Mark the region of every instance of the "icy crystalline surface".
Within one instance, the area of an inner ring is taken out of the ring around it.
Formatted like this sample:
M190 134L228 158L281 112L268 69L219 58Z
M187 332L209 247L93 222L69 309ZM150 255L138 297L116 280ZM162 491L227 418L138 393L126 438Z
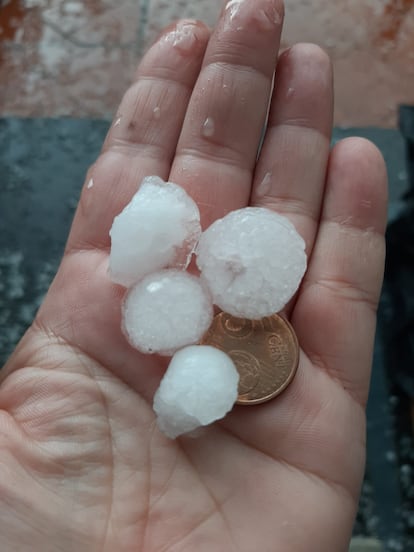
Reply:
M230 411L236 401L239 375L230 357L223 352L213 347L196 345L184 348L174 355L157 391L154 398L154 409L158 417L158 424L161 430L168 436L173 438L193 430L200 426L204 426L224 417L226 413Z
M131 201L114 220L111 230L110 274L113 281L127 287L131 286L148 274L164 268L174 268L185 269L188 265L193 251L201 232L199 211L196 204L180 186L167 182L156 176L151 176L144 179L140 188Z
M184 271L169 269L146 276L143 280L131 288L126 296L123 311L123 329L131 344L136 348L145 353L172 354L180 348L198 342L211 324L213 316L213 310L211 298L207 290L201 283L200 279Z
M256 319L268 316L281 310L296 292L306 269L305 243L289 220L268 209L249 207L231 212L223 218L215 222L202 234L197 249L197 264L201 272L201 278L208 286L212 294L214 303L226 312L235 316Z

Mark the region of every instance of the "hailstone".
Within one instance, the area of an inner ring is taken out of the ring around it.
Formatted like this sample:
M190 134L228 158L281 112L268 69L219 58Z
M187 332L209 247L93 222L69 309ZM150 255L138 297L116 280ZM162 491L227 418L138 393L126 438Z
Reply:
M238 394L239 375L233 362L229 356L220 350L210 346L197 345L184 348L174 355L154 397L154 410L157 415L158 426L168 437L173 438L223 418L232 408L236 401Z
M214 222L201 236L196 250L197 265L201 272L201 279L208 287L213 297L213 302L224 311L234 316L252 319L258 319L279 312L292 297L298 288L306 269L307 261L305 250L305 242L288 219L266 208L248 207L230 212L225 217Z
M173 183L167 182L156 176L151 176L144 179L138 191L120 214L115 217L110 233L111 245L109 264L111 280L128 288L146 275L164 268L186 269L201 232L199 208L184 189Z
M123 308L123 329L130 343L143 353L158 353L164 355L170 355L180 348L198 342L210 326L213 316L213 307L210 295L198 277L191 275L185 271L166 269L147 276L129 290L125 298Z

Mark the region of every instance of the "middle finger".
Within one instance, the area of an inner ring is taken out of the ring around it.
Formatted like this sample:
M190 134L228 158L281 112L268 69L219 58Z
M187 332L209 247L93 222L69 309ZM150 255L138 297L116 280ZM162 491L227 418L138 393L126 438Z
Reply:
M210 40L199 77L193 92L184 122L169 180L177 182L186 189L199 205L204 228L231 210L243 207L248 203L253 172L261 133L264 125L278 50L283 18L283 0L230 0L226 5L215 31Z

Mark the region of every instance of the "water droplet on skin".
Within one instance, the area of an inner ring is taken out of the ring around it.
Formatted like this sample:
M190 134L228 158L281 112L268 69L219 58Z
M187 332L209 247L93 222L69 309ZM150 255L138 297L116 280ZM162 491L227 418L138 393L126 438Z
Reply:
M250 2L243 0L231 0L226 3L225 11L228 12L229 16L227 20L229 29L236 18L238 21L238 26L234 29L237 31L241 31L250 26L253 21L256 23L257 27L265 31L271 30L273 31L276 25L280 25L282 19L282 15L279 10L272 6L267 6L266 9L252 9ZM244 26L239 23L247 23ZM245 5L247 9L244 9Z
M121 117L118 117L114 124L114 127L119 126L121 122Z
M238 13L243 2L243 0L230 0L226 5L225 10L230 12L230 21L234 19L234 18Z
M273 29L275 25L281 24L283 18L281 13L279 9L274 6L269 6L268 10L261 10L262 20L264 24L266 29Z
M215 125L213 120L211 117L207 117L203 124L202 131L202 135L206 137L210 137L213 136L215 129Z
M272 175L270 172L266 173L263 179L260 184L256 187L255 194L256 197L259 198L266 197L264 196L268 195L271 189L272 181Z
M94 185L94 183L93 178L91 178L88 183L87 185L87 189L91 189Z
M286 94L286 99L288 99L292 98L295 92L295 89L291 87L289 87Z
M157 107L154 107L153 112L154 118L157 120L159 120L161 115L161 110L159 106L155 106Z

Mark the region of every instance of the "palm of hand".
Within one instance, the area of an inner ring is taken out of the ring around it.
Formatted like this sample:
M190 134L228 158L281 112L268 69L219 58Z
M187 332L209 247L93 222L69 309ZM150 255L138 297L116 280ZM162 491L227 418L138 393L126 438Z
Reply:
M280 58L266 137L257 164L255 159L280 35L280 1L259 0L253 9L244 6L231 20L228 10L211 38L200 74L199 68L209 36L202 25L182 25L166 34L147 54L139 69L136 83L125 96L100 158L89 174L95 185L84 189L60 271L34 323L5 368L0 389L1 466L0 521L7 550L228 551L281 551L286 552L346 550L355 511L364 459L364 407L375 322L375 309L381 280L386 178L380 156L370 144L359 140L343 142L329 154L332 94L329 62L318 48L301 44ZM205 430L199 439L167 440L156 428L150 401L166 364L154 357L143 357L126 344L120 330L121 289L110 284L106 272L109 229L113 218L133 193L137 181L147 174L158 174L184 185L199 203L205 225L231 209L251 204L269 206L290 217L307 242L310 267L289 315L302 348L298 374L288 390L275 401L251 409L238 406L225 420ZM208 117L209 132L199 132Z

